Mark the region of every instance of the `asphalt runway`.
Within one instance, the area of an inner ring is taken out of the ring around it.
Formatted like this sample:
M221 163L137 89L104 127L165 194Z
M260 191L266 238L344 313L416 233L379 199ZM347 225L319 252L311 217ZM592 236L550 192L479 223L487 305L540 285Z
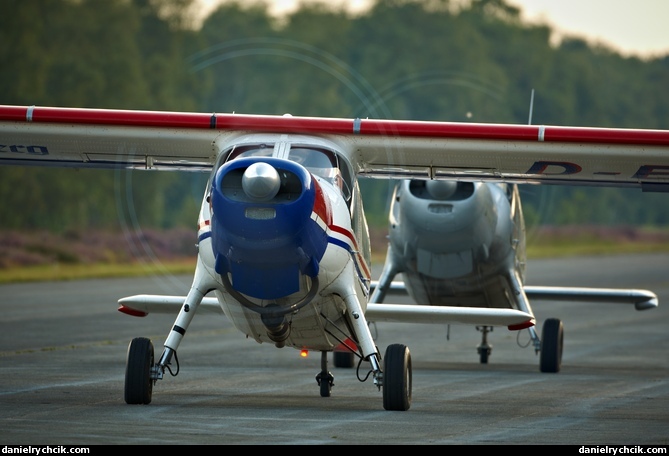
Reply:
M497 327L488 337L493 349L488 364L480 364L476 349L481 337L474 327L379 323L371 327L383 352L390 343L405 343L411 351L413 363L413 401L409 412L384 411L381 394L370 380L359 382L354 369L330 368L336 379L331 398L321 398L315 377L320 368L320 354L314 353L304 360L295 349L256 344L236 331L223 317L197 314L178 352L180 367L177 377L167 376L155 386L151 405L126 405L123 399L125 360L129 340L140 335L153 339L158 357L165 337L175 320L172 316L131 317L116 311L118 298L138 293L185 294L190 286L190 277L178 276L0 285L1 334L0 338L0 445L98 445L102 444L311 445L434 445L445 444L669 445L669 255L658 254L575 258L555 260L529 260L528 284L650 289L658 294L660 307L640 313L626 304L533 303L539 332L545 318L561 318L566 331L561 373L543 374L526 330L518 333Z

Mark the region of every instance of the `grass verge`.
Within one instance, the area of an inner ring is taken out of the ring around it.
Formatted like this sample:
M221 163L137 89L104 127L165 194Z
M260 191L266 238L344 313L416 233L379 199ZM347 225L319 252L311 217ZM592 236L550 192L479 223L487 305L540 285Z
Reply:
M0 270L0 284L41 281L61 281L98 278L131 277L172 274L193 274L196 263L196 258L167 262L145 263L107 264L103 263L95 264L66 264L58 263L47 265L15 267Z
M116 263L72 264L56 263L47 265L15 267L0 269L0 284L40 281L60 281L99 278L128 277L135 277L172 274L193 274L196 262L196 257L179 260L129 263ZM587 238L577 239L564 237L552 239L548 242L535 242L527 246L527 259L553 258L570 256L623 254L642 253L669 253L669 243L652 241L627 241L623 242L606 239L599 239ZM373 257L373 262L380 263L384 261L385 251L377 251Z

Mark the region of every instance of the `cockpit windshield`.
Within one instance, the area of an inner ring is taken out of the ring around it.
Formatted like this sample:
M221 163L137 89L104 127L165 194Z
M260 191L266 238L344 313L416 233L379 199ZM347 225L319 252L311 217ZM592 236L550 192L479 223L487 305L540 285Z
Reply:
M237 158L254 156L263 157L267 157L272 156L274 148L274 144L254 144L252 145L248 145L235 147L228 155L225 161L229 161Z
M334 185L342 191L347 200L350 195L347 186L342 177L342 173L338 166L337 157L330 151L322 149L316 149L304 147L291 147L289 157L289 159L302 165L314 175L323 178Z
M320 150L307 148L294 147L291 148L289 158L293 161L302 165L313 173L323 177L331 177L332 171L337 170L336 161L332 153Z
M287 148L283 147L275 147L275 144L246 144L248 145L237 146L228 153L223 155L220 163L217 168L225 162L245 157L268 157L273 156L281 158L286 158L303 166L314 175L324 179L340 189L344 198L348 201L351 195L350 186L343 177L336 154L333 152L324 148L318 148L303 146L292 145L289 150L288 157L285 156Z

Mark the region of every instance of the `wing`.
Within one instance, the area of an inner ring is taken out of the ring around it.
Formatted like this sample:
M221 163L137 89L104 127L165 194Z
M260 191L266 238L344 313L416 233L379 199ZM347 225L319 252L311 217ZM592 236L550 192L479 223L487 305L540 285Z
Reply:
M132 316L143 317L151 313L169 314L174 315L178 314L186 299L186 296L154 295L147 295L145 294L126 297L119 300L119 311ZM225 314L224 313L216 298L208 297L204 297L198 307L198 312L203 311L209 313Z
M616 129L500 124L488 124L247 115L11 106L0 106L0 163L28 165L34 163L61 166L118 167L173 169L200 169L210 167L226 138L246 132L256 132L317 135L329 139L343 150L358 175L389 178L424 178L639 187L644 190L665 191L669 188L669 130Z
M533 300L574 301L602 303L620 303L633 304L636 310L646 310L654 308L658 306L658 299L655 293L648 290L638 289L620 289L598 288L564 287L532 286L525 286L524 290L528 298Z
M386 322L435 323L452 324L456 323L498 326L511 326L515 325L534 324L534 319L532 315L520 311L509 309L491 309L443 307L391 304L368 304L367 310L365 314L369 321ZM118 310L129 315L143 317L151 313L172 314L178 313L186 298L185 296L154 295L136 295L120 299ZM210 313L224 314L216 298L204 297L198 311L204 311Z
M56 108L35 108L0 106L0 164L31 165L67 167L160 169L187 170L210 170L216 156L213 146L215 138L224 132L199 127L198 121L203 117L197 114L160 112Z
M605 288L571 287L531 286L525 285L523 289L528 299L537 300L601 303L614 303L633 304L636 310L647 310L658 307L658 299L656 294L648 290L640 289L617 289ZM392 281L384 287L385 291L383 293L408 296L408 292L403 281ZM370 290L376 290L380 285L380 281L372 281Z
M535 320L532 314L513 309L478 308L472 307L436 306L418 305L390 304L375 304L369 303L365 315L369 322L393 322L439 324L459 324L489 326L507 326L511 330L516 330L534 326Z

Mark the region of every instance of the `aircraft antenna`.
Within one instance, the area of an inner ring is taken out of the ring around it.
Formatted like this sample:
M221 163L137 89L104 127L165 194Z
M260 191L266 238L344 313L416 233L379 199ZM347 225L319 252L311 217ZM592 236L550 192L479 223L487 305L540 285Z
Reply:
M528 125L531 125L532 123L533 104L534 100L534 89L532 89L531 94L530 105L529 110L529 114Z

